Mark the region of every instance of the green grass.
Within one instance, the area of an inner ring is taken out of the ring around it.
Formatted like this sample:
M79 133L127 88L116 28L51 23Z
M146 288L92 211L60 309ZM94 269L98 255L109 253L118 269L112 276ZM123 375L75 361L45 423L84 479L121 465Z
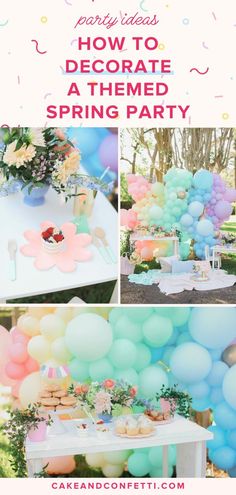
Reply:
M72 289L66 291L62 291L58 292L39 295L36 296L17 299L8 300L7 303L26 304L30 303L39 304L57 304L68 303L72 298L76 296L80 298L84 301L89 304L104 303L109 303L116 282L114 281L104 283L95 285Z

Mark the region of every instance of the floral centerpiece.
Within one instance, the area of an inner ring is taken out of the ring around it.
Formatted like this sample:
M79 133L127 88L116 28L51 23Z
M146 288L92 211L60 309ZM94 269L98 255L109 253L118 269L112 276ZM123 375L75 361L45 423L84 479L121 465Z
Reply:
M96 382L92 382L89 384L79 384L76 386L72 385L69 389L70 394L73 394L77 399L80 406L90 411L94 409L98 417L106 421L110 419L112 415L117 415L122 414L123 408L130 408L135 402L137 392L137 388L123 381L124 380L117 381L110 379L105 379L102 383Z
M221 233L220 238L222 244L226 246L233 247L236 245L236 238L235 234L228 232L223 232L225 233Z
M63 129L51 128L6 128L2 129L1 137L3 144L0 150L0 195L4 195L13 192L13 183L18 183L19 188L21 188L25 197L25 202L34 206L44 203L43 198L47 191L50 185L59 193L63 193L66 200L71 196L75 196L79 194L76 190L77 185L104 192L110 192L113 184L107 184L96 177L90 177L79 173L80 157L80 152L67 137Z

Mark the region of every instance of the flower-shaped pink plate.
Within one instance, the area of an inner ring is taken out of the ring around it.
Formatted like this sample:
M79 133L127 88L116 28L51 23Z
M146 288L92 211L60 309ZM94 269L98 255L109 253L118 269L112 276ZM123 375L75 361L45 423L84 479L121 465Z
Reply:
M60 227L63 232L65 240L65 247L63 251L51 254L46 252L42 244L41 236L41 232L45 230L49 227L55 227L54 222L46 221L39 226L41 227L40 231L32 230L28 230L24 232L24 236L28 243L20 248L21 253L26 256L35 257L34 266L39 270L47 270L55 266L62 272L73 272L76 268L76 262L81 262L90 260L93 254L86 248L91 243L92 239L90 235L84 233L76 234L76 226L72 223L65 223Z

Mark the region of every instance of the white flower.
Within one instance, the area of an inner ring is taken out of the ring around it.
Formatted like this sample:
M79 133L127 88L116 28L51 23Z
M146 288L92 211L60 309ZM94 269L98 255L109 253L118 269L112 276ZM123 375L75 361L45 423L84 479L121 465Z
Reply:
M5 152L3 156L3 160L7 165L12 166L16 166L14 167L19 168L22 166L26 166L26 163L31 161L34 157L36 155L36 151L34 146L32 145L26 146L26 144L25 143L22 147L17 150L16 151L17 140L13 141L15 142L10 143L7 147Z
M45 147L46 145L44 136L41 128L30 128L30 132L29 132L31 143L36 146L38 146Z

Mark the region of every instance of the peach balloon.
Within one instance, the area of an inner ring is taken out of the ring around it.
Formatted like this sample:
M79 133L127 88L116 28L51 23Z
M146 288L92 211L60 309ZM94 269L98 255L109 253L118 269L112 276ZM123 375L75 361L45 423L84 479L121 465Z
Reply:
M55 314L50 314L43 317L40 322L40 327L41 333L47 340L51 342L58 338L59 337L64 336L66 325L65 321L57 315Z
M25 334L31 337L40 334L39 320L33 316L32 317L29 313L25 313L27 314L20 316L17 322L17 325L20 331L21 331Z
M73 315L73 308L69 308L58 307L55 311L55 315L56 315L67 323L72 319Z
M76 467L76 465L75 460L73 456L60 456L62 457L45 458L43 461L43 465L48 465L46 469L46 472L51 475L66 474L68 474L72 472Z
M35 361L32 357L28 356L28 358L26 362L24 364L25 368L28 373L32 373L39 370L39 365L36 360Z
M39 319L48 314L56 312L55 311L55 307L30 307L28 310L28 314L38 319Z
M39 394L41 387L41 377L40 372L33 372L24 378L19 388L19 399L23 407L27 408L29 404L32 404L37 402Z

